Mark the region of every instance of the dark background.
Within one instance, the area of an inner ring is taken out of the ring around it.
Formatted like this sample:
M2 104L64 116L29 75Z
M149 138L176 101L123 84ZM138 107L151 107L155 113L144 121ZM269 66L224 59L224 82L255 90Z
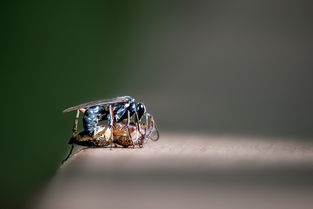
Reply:
M0 203L7 208L20 206L54 174L67 151L67 141L70 135L74 114L62 115L61 111L67 107L91 100L126 95L130 95L145 103L149 112L155 116L162 131L177 131L237 135L249 135L279 137L295 140L312 140L313 134L312 124L313 120L312 72L313 62L313 17L311 1L158 1L158 3L133 1L10 1L1 5L1 65L2 115L1 188Z

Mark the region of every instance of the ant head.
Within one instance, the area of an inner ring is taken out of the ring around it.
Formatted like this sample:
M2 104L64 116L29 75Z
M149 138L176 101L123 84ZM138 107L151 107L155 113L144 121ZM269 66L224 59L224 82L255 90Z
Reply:
M144 104L143 103L139 103L136 105L136 109L138 116L139 120L140 120L146 111L146 108Z

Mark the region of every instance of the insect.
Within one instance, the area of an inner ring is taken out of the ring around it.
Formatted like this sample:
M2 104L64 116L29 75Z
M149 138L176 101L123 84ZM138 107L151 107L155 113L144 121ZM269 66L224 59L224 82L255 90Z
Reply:
M133 97L127 96L123 96L110 99L106 99L94 101L82 104L65 109L63 113L71 112L76 110L76 115L72 132L72 136L69 142L72 146L70 152L64 161L68 159L72 152L74 144L85 146L94 147L117 146L119 145L123 147L134 147L137 145L141 148L147 139L151 139L153 141L157 141L159 138L159 133L153 116L146 112L146 106L142 103L137 103ZM83 112L83 126L84 130L78 133L78 123L80 112ZM105 121L104 125L99 123Z

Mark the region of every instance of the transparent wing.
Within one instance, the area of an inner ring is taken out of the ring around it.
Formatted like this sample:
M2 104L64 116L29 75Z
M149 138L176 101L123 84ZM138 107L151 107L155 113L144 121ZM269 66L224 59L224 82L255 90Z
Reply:
M122 97L118 97L109 99L105 99L93 101L81 104L76 106L70 107L64 110L63 109L63 113L65 113L69 112L83 108L87 108L98 105L110 104L123 103L131 101L133 98L129 96L120 96Z

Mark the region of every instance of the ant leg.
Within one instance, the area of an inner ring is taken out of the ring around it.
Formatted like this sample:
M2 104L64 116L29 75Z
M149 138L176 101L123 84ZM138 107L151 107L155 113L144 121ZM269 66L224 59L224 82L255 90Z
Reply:
M139 118L136 110L135 112L135 123L137 127L137 129L141 136L140 135L140 140L139 147L143 147L143 143L145 139L146 136L143 134L141 132L140 127L141 129L140 124Z
M146 118L148 125L147 123L148 129L149 131L147 135L148 135L148 139L149 138L153 141L157 141L159 138L159 133L156 122L155 121L153 117L153 116L148 113L146 114ZM156 137L153 137L152 139L151 135L153 132L154 129L156 132Z
M142 136L144 135L142 134L140 129L139 118L137 113L135 110L135 123L139 132L141 135Z
M74 146L73 142L71 145L71 148L68 154L64 160L62 160L61 164L62 164L68 160L72 153Z
M113 126L114 116L113 112L112 105L109 105L109 111L110 117L108 123L109 121L109 127L111 131L110 142L110 149L112 149L113 145L113 136L114 138L113 133Z
M130 129L129 127L130 123L130 112L131 111L127 110L127 115L128 113L127 118L127 126L128 136L131 141L132 139Z
M159 138L159 131L156 124L155 123L155 128L157 136L155 139L150 139L153 141L157 141Z

